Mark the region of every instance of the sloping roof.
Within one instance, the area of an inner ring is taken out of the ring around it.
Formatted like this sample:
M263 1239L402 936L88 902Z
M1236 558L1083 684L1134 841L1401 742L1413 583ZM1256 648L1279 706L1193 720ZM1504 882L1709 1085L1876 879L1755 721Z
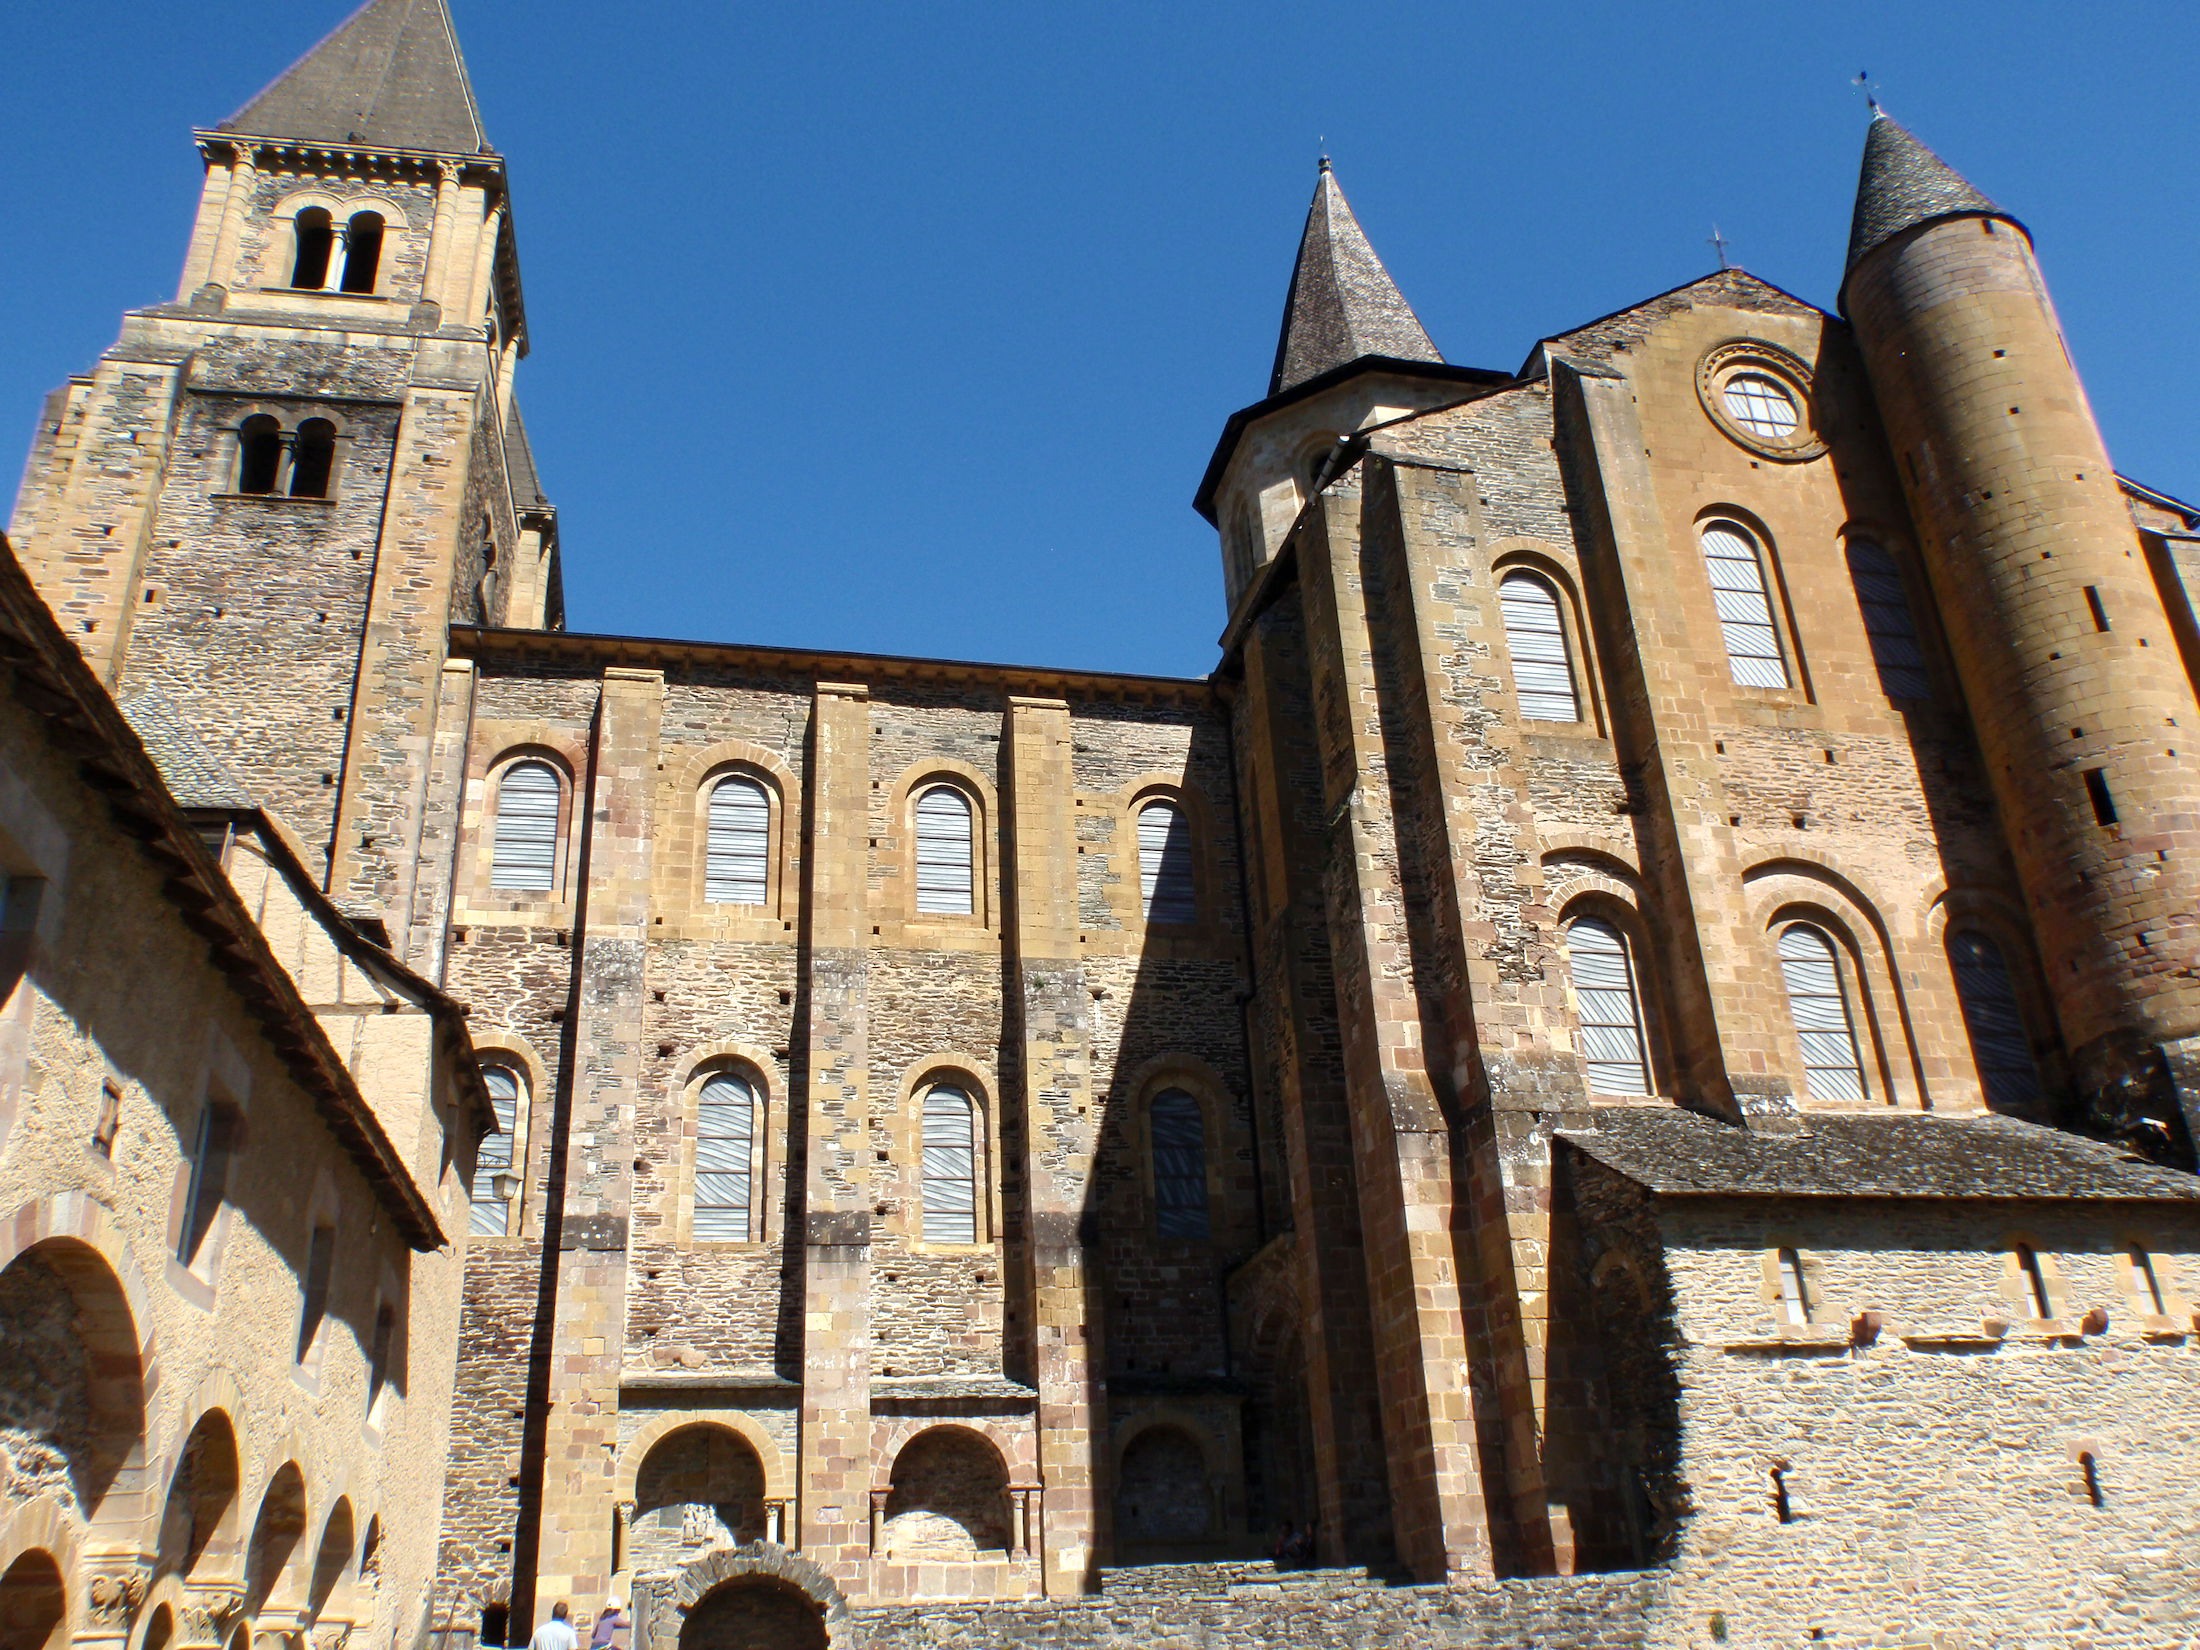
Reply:
M366 4L222 126L225 131L312 142L471 155L489 148L446 0L368 0Z
M2119 1148L2002 1116L1944 1117L1929 1115L1804 1115L1786 1132L1758 1132L1673 1107L1598 1107L1592 1126L1557 1131L1582 1153L1660 1195L2176 1201L2200 1205L2200 1177L2135 1159Z
M1324 157L1290 285L1269 394L1273 396L1363 356L1380 356L1412 361L1439 362L1443 359L1368 241Z
M161 694L149 692L121 702L121 707L178 804L186 808L251 809L257 802L246 784L205 746L178 708Z
M1908 229L1944 217L1969 214L2009 216L1950 167L1903 126L1881 111L1872 119L1864 151L1846 267L1850 270L1874 248Z
M510 405L504 429L504 447L515 509L524 510L546 504L529 441L525 431L518 402L515 398Z
M1720 269L1540 340L1521 370L1521 377L1540 376L1540 356L1545 352L1592 361L1605 361L1641 342L1673 315L1699 306L1733 308L1808 318L1826 314L1819 307L1737 266Z

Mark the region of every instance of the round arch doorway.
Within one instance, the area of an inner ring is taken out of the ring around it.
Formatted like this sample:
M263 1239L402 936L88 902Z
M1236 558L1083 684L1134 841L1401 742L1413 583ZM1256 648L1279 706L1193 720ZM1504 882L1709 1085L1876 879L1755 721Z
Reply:
M688 1610L679 1634L678 1650L828 1650L829 1638L821 1605L794 1586L766 1577L739 1577L720 1583Z

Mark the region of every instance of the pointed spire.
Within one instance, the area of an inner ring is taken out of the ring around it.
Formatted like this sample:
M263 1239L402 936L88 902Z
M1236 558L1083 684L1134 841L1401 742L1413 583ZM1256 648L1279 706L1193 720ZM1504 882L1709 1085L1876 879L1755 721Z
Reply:
M1351 361L1370 355L1433 362L1443 359L1370 244L1336 182L1328 157L1324 155L1291 283L1269 394L1275 395Z
M1846 268L1851 271L1874 248L1909 229L1943 217L1966 215L2009 216L1876 105L1865 145Z
M370 0L221 127L254 136L332 144L473 154L489 148L445 0Z

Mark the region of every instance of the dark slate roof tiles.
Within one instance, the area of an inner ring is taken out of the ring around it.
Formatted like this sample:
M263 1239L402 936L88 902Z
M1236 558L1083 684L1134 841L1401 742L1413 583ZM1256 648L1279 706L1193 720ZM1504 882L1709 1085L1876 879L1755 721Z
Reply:
M221 127L248 135L326 144L471 155L489 148L446 0L370 0Z
M1601 1107L1588 1128L1561 1128L1559 1134L1592 1159L1661 1195L2011 1199L2073 1199L2200 1202L2200 1177L2137 1160L2119 1148L2002 1116L1804 1115L1781 1132L1748 1130L1674 1107Z
M1370 356L1439 363L1444 359L1374 251L1324 159L1290 286L1269 393L1272 397L1351 361Z
M1865 146L1846 267L1850 271L1873 249L1902 232L1935 219L1964 214L2007 216L1996 204L1965 180L1898 122L1880 112L1871 122Z

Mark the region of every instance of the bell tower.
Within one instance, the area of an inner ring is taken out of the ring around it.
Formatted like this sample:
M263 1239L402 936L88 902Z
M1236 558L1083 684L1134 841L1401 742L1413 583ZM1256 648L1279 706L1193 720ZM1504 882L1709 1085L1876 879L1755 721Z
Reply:
M488 143L445 0L371 0L229 120L195 134L206 176L176 298L125 315L121 337L90 370L49 397L11 529L13 543L67 630L122 701L161 697L292 831L341 903L402 935L410 924L426 757L439 713L450 624L560 627L555 515L541 495L513 397L513 373L529 342L504 161Z
M2021 877L2062 1027L2096 1125L2142 1128L2144 1115L2200 1135L2200 722L2200 712L2120 488L2043 283L2028 231L1883 113L1868 135L1842 302L1862 348Z

